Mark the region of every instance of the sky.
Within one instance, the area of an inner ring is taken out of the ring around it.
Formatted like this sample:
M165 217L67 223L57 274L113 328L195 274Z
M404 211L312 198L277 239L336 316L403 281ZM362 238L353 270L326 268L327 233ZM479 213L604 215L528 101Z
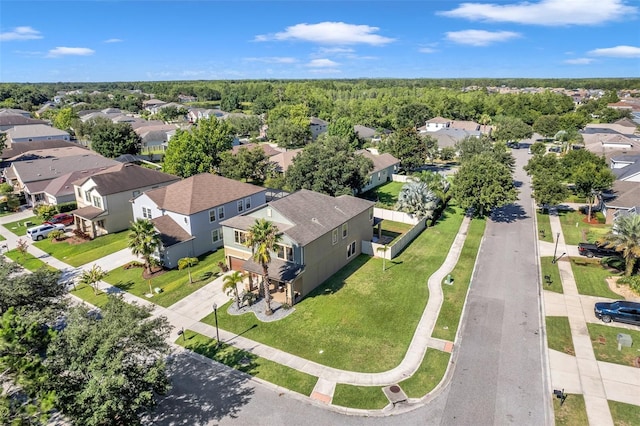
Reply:
M86 0L82 1L46 0L1 0L0 5L0 82L85 82L187 80L396 78L559 78L640 77L640 0L497 0L460 2L455 0L387 1L352 0L340 1L252 1L186 0L144 1Z

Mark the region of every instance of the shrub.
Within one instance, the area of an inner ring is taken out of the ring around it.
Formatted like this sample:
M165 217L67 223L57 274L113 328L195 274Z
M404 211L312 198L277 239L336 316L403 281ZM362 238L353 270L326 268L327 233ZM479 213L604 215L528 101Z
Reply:
M45 204L41 204L34 207L33 211L42 221L46 221L52 218L52 217L59 212L55 206Z
M283 303L282 305L281 303L281 308L285 310L287 310L291 309L291 305L287 303Z
M629 286L631 290L637 294L640 294L640 276L638 275L635 275L631 276L627 276L620 278L617 282L617 283L624 284Z
M596 220L597 218L598 223L602 224L606 223L606 219L603 213L601 212L596 212L595 215Z
M65 237L65 232L61 230L53 230L48 234L48 238L52 240L59 241L63 240Z
M77 209L77 204L74 200L73 202L62 203L57 205L57 208L60 213L67 213L69 212Z
M73 232L77 237L87 240L89 240L91 239L90 235L84 232L79 229L74 229Z

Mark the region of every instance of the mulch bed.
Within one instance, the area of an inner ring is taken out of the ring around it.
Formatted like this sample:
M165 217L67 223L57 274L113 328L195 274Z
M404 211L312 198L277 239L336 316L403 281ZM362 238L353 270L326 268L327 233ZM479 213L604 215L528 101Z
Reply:
M144 269L142 275L143 279L152 279L158 277L168 271L161 267L157 268L151 268L151 273L150 273L145 269L147 268Z

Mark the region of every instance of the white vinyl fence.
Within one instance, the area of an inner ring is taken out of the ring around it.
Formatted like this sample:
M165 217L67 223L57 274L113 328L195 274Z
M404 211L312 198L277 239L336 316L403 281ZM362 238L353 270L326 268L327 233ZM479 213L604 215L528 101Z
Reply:
M375 243L371 241L362 241L362 253L376 257L385 258L389 260L393 259L397 255L426 228L426 218L419 220L415 217L406 213L383 209L378 208L374 208L374 217L410 224L414 226L385 250L383 244Z

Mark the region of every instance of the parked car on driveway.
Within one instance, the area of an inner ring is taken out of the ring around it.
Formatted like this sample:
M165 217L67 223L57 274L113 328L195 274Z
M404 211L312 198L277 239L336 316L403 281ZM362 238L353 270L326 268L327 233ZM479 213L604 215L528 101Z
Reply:
M611 303L605 302L601 302L595 303L594 310L595 316L604 322L607 323L614 321L636 324L640 325L640 303L625 301L616 301Z
M61 223L65 225L66 226L68 226L74 223L74 216L70 215L66 213L60 213L55 215L50 219L47 221L43 223L48 224L57 224Z
M64 224L43 224L38 226L27 229L27 235L34 241L38 241L43 239L47 237L49 233L56 229L64 231Z
M588 258L599 257L616 256L620 256L620 253L613 248L609 248L604 245L596 243L579 243L578 248L579 254Z

